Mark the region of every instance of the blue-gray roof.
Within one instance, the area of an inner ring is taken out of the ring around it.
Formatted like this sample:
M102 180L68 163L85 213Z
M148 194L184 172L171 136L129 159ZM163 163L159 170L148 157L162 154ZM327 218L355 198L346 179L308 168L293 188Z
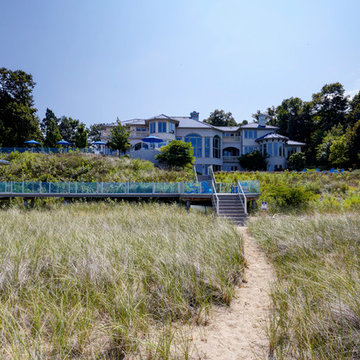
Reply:
M271 125L261 126L257 123L254 122L244 125L241 126L242 129L269 129L275 130L279 128Z
M255 140L256 142L269 139L281 139L287 141L288 139L288 137L278 134L274 132L270 132L270 133L264 135L260 137Z

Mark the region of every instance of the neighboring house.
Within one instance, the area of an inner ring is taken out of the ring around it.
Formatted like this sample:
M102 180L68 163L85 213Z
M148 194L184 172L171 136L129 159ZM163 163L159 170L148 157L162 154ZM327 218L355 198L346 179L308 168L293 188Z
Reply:
M182 116L168 116L163 114L147 119L133 119L120 122L127 127L130 132L129 140L131 145L128 153L131 157L144 159L156 162L154 158L159 148L176 139L191 143L194 149L196 172L203 174L208 174L208 169L211 165L215 171L219 170L232 171L241 170L238 159L242 155L257 150L268 154L268 171L286 168L286 160L289 154L300 151L305 144L293 141L274 132L279 128L265 124L265 118L260 119L259 123L251 123L246 125L233 127L218 127L207 124L199 120L199 113L191 112L190 117ZM110 131L117 124L104 124L101 136L101 141L107 141ZM163 143L153 144L146 143L141 140L150 135L163 139Z

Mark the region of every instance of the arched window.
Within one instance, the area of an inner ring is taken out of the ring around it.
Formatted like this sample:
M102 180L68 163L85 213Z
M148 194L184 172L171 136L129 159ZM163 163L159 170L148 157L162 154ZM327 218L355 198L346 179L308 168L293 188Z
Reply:
M216 158L221 158L221 141L220 137L216 135L213 139L213 157Z
M202 156L202 137L196 134L190 134L185 137L185 142L189 142L191 143L193 148L194 148L194 156L197 158L201 158Z

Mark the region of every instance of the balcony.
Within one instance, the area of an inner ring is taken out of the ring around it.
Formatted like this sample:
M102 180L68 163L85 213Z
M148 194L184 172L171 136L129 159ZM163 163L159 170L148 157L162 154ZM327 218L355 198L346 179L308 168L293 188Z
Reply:
M226 163L238 163L239 159L239 156L223 156L223 162Z
M225 136L222 138L223 142L227 143L230 142L239 142L240 140L240 136Z
M148 136L149 134L149 132L147 131L132 131L130 134L129 138L132 139L141 139Z

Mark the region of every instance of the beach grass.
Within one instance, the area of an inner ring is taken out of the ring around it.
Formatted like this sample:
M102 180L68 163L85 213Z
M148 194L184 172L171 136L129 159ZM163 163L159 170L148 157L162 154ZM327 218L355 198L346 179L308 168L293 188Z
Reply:
M271 292L273 308L268 331L270 342L270 350L275 359L360 359L360 216L358 212L346 213L316 214L298 216L256 217L249 223L249 230L266 252L276 268L278 280Z
M160 359L187 358L191 350L188 339L181 335L182 324L205 323L209 307L213 304L228 305L234 295L234 288L242 278L244 263L242 238L230 223L210 215L187 213L180 205L117 203L80 203L25 210L15 207L0 211L0 359L120 359L127 358Z

